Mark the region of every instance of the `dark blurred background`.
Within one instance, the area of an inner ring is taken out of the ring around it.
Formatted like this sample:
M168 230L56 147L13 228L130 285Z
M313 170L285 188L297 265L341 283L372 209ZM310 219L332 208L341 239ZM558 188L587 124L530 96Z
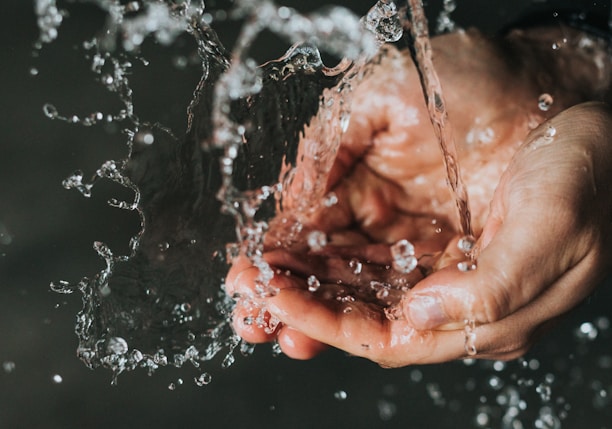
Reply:
M0 7L4 21L0 31L1 134L0 155L0 410L0 428L143 428L147 427L274 428L347 428L352 427L457 428L478 427L476 417L484 408L499 419L504 407L495 401L502 386L524 386L526 428L530 427L542 406L550 406L558 414L567 413L563 428L612 428L612 413L606 397L612 394L610 334L604 323L612 317L609 304L612 293L610 280L533 350L523 363L509 363L503 371L489 364L467 365L463 363L384 370L374 364L333 351L309 362L292 361L282 356L273 357L268 346L257 347L253 356L240 358L226 370L216 360L201 368L165 368L150 377L142 371L121 375L117 387L110 386L111 374L104 370L89 371L76 357L75 315L81 306L79 294L61 295L51 292L48 283L62 279L74 282L99 271L104 265L91 247L94 240L106 241L117 253L126 253L128 239L139 229L136 215L108 207L105 201L123 191L116 185L101 183L91 199L85 199L77 192L64 190L60 182L78 168L90 175L106 160L126 157L125 137L111 127L96 130L47 119L41 109L49 101L63 112L114 111L118 102L96 83L77 46L102 26L103 14L92 4L59 3L71 13L59 30L59 39L35 55L32 47L38 36L32 2L21 0L4 0ZM180 134L185 127L185 111L200 76L196 67L175 67L175 50L150 45L150 67L134 67L135 104L142 119L162 122ZM476 26L493 33L530 8L577 6L593 9L604 17L609 15L608 2L509 1L461 0L453 17L459 26ZM266 60L282 55L287 46L264 45L256 54ZM575 332L586 321L600 327L598 336L590 339ZM343 3L362 16L374 1L360 0ZM550 399L543 398L535 388L552 373ZM198 388L192 379L206 370L214 377L211 384ZM306 6L297 1L285 4L309 11L325 3L311 0ZM429 19L433 20L442 1L427 3ZM231 29L221 36L231 40Z

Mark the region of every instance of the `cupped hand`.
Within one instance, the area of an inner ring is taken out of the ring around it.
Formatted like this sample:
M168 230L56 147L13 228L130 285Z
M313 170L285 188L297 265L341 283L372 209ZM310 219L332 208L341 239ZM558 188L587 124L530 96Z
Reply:
M407 56L390 49L378 68L355 90L351 121L327 181L327 190L336 193L338 203L316 211L306 221L299 245L278 249L273 238L264 259L276 270L269 286L277 292L263 296L257 293L259 270L244 255L235 260L226 280L227 292L239 297L233 319L237 333L250 343L277 340L287 356L308 359L330 345L388 366L447 361L466 356L465 320L473 321L477 356L504 359L523 353L544 326L584 298L603 274L609 233L611 158L603 137L609 130L608 112L600 105L583 105L559 114L528 135L530 128L547 119L537 108L537 90L523 80L514 79L481 36L467 33L440 38L438 64L445 91L453 123L472 212L474 232L479 236L476 251L478 269L463 273L456 264L467 257L456 246L459 235L454 202L448 190L440 154L418 86L418 77ZM393 267L390 245L405 238L414 244L418 267L408 274ZM298 178L287 191L300 195L301 184L317 173L308 162L309 146L317 143L307 130L301 144L302 161L296 168ZM307 247L307 231L320 231L328 237L328 245L319 250ZM271 224L270 238L284 234L281 220L290 218L291 204ZM469 61L449 66L453 44L464 51ZM552 116L564 107L559 104L546 114Z

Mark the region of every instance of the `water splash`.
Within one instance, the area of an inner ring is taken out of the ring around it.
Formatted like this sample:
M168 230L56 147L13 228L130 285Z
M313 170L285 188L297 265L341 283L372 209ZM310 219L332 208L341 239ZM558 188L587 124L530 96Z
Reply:
M292 199L283 186L291 179L297 141L304 124L319 110L318 134L332 136L317 156L320 174L299 207L331 206L338 201L337 196L325 193L324 181L340 139L350 120L349 102L352 85L360 78L364 64L378 52L381 38L366 29L358 17L340 7L306 16L268 1L239 1L226 13L214 13L197 1L170 2L148 1L119 3L113 0L92 0L107 16L102 32L81 44L96 80L120 101L121 107L114 113L98 111L83 115L61 113L51 102L42 107L44 115L51 119L89 127L113 123L123 128L127 150L125 159L104 162L90 178L82 171L75 171L62 184L90 198L99 181L112 181L133 192L133 200L110 198L108 205L137 213L141 229L131 238L128 254L117 255L103 242L94 242L94 249L106 265L99 273L73 284L62 280L51 284L51 290L66 294L80 292L84 306L77 316L78 355L90 368L105 367L113 371L113 384L120 373L139 367L151 373L164 366L200 365L223 351L222 368L232 365L235 348L247 355L253 350L231 331L232 300L222 290L225 263L242 250L260 269L258 296L269 296L275 293L267 284L274 274L262 257L263 238L268 228L266 220L275 212L274 202L285 203ZM148 65L139 48L148 38L166 46L183 33L193 37L201 60L202 76L187 111L186 139L182 141L164 125L147 123L136 114L129 77L136 63ZM294 44L284 57L259 66L249 55L249 48L263 30L270 30ZM41 40L51 43L66 13L58 10L53 1L37 2ZM224 50L211 26L217 20L233 19L245 21L231 54ZM397 37L396 17L389 6L376 30L395 32L382 38ZM331 69L322 63L319 48L344 59ZM252 112L272 112L271 105L283 113L275 127L269 127L269 118ZM325 234L312 236L313 247L322 248L326 243ZM301 233L300 218L292 220L291 232ZM268 320L264 329L273 330L278 321ZM286 172L278 180L283 162ZM230 217L218 217L220 209ZM263 323L258 316L252 323ZM293 99L300 93L300 103Z
M40 31L39 39L34 46L41 48L43 43L50 43L56 39L58 35L58 30L66 15L66 11L58 8L55 0L36 0L34 4L34 10L37 17L37 24Z
M443 0L443 4L442 9L440 13L437 18L436 25L436 31L438 34L442 33L455 31L457 27L456 23L452 20L451 15L455 10L457 5L455 0Z
M403 34L403 30L397 7L393 1L385 0L379 0L368 12L363 19L364 25L368 30L372 31L380 42L395 42L401 39Z

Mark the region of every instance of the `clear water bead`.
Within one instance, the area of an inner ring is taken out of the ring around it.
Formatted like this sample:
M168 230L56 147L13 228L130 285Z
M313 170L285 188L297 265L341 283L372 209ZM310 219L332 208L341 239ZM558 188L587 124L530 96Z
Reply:
M460 251L467 254L467 253L471 252L474 248L476 241L474 237L470 235L462 237L459 241L458 240L457 246Z
M309 292L315 292L319 289L320 285L320 281L314 275L310 275L307 280L308 288Z
M397 407L394 403L384 399L378 400L377 406L379 414L380 419L384 421L389 421L394 417L397 412Z
M340 401L346 400L348 396L347 392L343 390L339 390L334 393L334 398Z
M548 111L552 105L554 101L553 97L549 94L548 93L544 93L539 96L538 101L538 108L542 111Z
M107 347L107 352L112 353L118 355L122 355L126 353L129 349L128 345L125 339L121 337L112 337L108 340Z
M598 329L592 322L586 322L581 324L575 332L575 337L580 340L585 341L591 341L596 339L598 335Z
M208 373L205 372L194 378L194 381L197 386L201 387L205 385L208 385L212 380L212 376Z
M391 246L392 265L395 270L402 273L410 273L418 266L418 259L414 256L415 252L415 249L412 243L404 239L397 242Z
M2 367L5 373L11 373L15 370L16 366L15 362L11 361L5 361L2 363Z
M338 197L336 193L332 192L329 192L324 198L323 203L325 207L331 207L337 204L338 202Z
M385 0L379 0L369 11L365 17L363 22L366 29L372 31L380 42L396 42L402 37L403 33L402 25L400 21L396 6L393 1Z
M384 309L384 313L386 318L391 321L395 321L402 320L404 317L402 309L400 305L391 305L393 306L385 307Z
M47 103L43 105L43 111L45 115L46 116L51 119L55 119L58 118L59 114L56 107L49 103Z
M349 262L349 267L355 275L359 275L362 271L363 266L362 262L355 258L352 258Z
M63 382L63 378L62 376L58 374L54 374L52 377L52 379L53 383L58 384L62 383Z
M459 271L463 272L467 272L475 270L477 267L476 263L472 261L462 261L457 264L457 267Z
M326 234L321 231L316 230L309 233L307 238L307 242L309 247L311 251L321 251L327 244L327 238Z

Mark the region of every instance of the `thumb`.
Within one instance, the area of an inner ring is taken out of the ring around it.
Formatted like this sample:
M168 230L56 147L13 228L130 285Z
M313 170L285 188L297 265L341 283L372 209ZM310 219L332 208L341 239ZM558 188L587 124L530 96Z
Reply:
M435 329L469 320L478 323L490 323L500 320L533 300L585 257L588 251L588 235L581 230L580 214L578 200L588 194L587 182L577 180L576 174L569 174L576 169L567 148L572 146L558 142L534 151L527 145L539 135L535 133L528 138L526 149L519 152L503 176L492 201L491 211L477 246L481 250L475 271L461 272L455 264L434 273L417 284L403 299L404 314L416 329ZM571 140L572 133L568 131L564 134Z
M514 312L535 298L562 273L568 268L562 267L566 262L554 257L550 250L555 244L545 237L541 241L536 238L543 225L536 224L528 215L526 219L514 218L513 221L503 223L491 220L486 226L479 244L483 245L483 238L493 236L490 242L479 255L476 269L469 271L462 271L454 264L434 273L417 284L403 299L403 309L405 315L416 329L453 329L469 320L480 324L489 323L499 320Z

